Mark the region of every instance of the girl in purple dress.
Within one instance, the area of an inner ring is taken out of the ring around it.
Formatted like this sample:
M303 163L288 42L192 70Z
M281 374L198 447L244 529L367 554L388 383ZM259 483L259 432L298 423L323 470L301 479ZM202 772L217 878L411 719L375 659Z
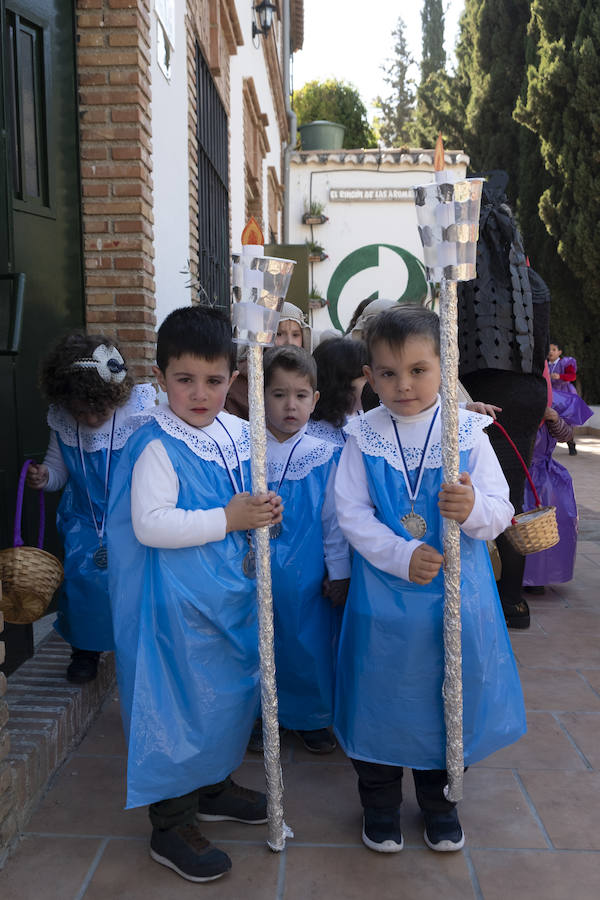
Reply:
M579 418L585 409L589 409L579 396L575 386L577 374L577 363L574 357L562 356L563 351L557 343L549 342L548 365L553 391L558 391L563 394L566 402L564 409L568 417L571 412L575 417ZM573 436L567 442L570 455L576 455L576 448ZM561 437L558 442L566 442Z
M526 556L523 584L529 593L541 594L545 592L544 586L551 583L563 583L572 580L576 551L578 516L572 481L569 471L554 459L552 454L557 443L573 441L573 426L583 424L593 413L577 395L578 404L573 404L570 394L563 390L553 390L552 406L546 408L544 419L537 433L530 471L543 505L555 506L560 541L555 547ZM525 484L524 509L531 509L536 505L529 484Z

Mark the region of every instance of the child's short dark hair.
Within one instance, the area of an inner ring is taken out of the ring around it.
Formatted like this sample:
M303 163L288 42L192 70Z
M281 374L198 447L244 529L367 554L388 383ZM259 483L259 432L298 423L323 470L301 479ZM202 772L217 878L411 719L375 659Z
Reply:
M97 368L91 367L83 368L74 366L78 361L90 359L94 351L101 345L118 348L110 337L100 334L89 334L79 331L69 333L60 339L42 362L40 377L40 385L47 400L51 403L77 413L84 409L94 413L102 413L123 405L128 400L135 382L128 372L120 383L103 380Z
M156 359L158 368L164 373L171 359L180 357L185 354L210 360L223 357L228 360L230 373L235 370L237 349L232 339L231 323L226 315L220 310L203 306L187 306L173 310L164 320L158 330Z
M317 366L315 360L302 348L292 345L284 345L279 347L275 347L267 351L264 357L264 376L265 388L272 382L274 372L278 367L288 372L293 372L307 378L314 392L317 387Z
M354 396L351 382L363 375L363 367L367 362L366 346L363 341L340 337L329 339L318 345L313 354L317 367L317 387L320 393L312 418L316 420L324 420L339 428L343 426L347 416L353 406Z
M439 317L434 311L418 306L407 306L385 311L376 316L368 325L365 337L369 364L372 360L373 348L378 342L385 342L400 349L408 339L416 337L421 338L429 338L432 342L436 355L440 356L440 340Z

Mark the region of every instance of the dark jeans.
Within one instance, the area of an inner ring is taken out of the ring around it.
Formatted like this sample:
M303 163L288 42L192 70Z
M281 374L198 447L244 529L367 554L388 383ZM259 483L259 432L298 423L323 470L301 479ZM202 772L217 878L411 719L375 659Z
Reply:
M474 400L493 404L502 407L498 419L512 439L528 467L530 466L536 434L545 411L547 400L547 387L543 377L488 369L469 374L461 379L464 386ZM521 589L526 558L518 553L504 535L499 535L496 541L502 564L502 574L497 587L504 607L517 604L522 600ZM522 511L526 475L513 449L497 427L491 425L487 432L509 486L510 500L518 514Z
M351 758L351 762L358 775L358 788L362 807L382 809L398 808L402 801L402 789L403 767L371 763ZM417 801L422 811L437 813L447 812L455 808L456 804L446 799L443 792L447 782L447 770L420 770L412 769Z
M164 830L175 827L179 825L192 823L198 810L199 800L202 795L214 796L220 793L226 785L227 781L212 785L204 786L182 796L164 800L150 805L148 811L153 828Z

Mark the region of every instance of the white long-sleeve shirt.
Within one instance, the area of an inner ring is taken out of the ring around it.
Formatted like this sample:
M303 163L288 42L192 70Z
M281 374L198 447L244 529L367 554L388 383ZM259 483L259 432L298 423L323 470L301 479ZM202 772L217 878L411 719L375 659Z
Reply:
M333 463L326 486L324 499L321 510L321 519L324 547L324 557L329 579L333 581L349 578L351 568L348 543L338 524L335 502L335 488L336 467ZM306 432L306 425L301 431L296 433L285 441L279 442L267 429L267 456L271 467L281 472L285 466L293 446ZM302 453L302 443L297 449ZM310 442L311 438L307 436L306 440ZM273 480L269 475L269 482ZM293 460L298 458L294 455Z
M340 458L335 487L336 505L339 524L350 544L375 567L385 572L407 580L412 554L422 541L400 537L375 517L375 508L369 493L363 455L356 435L350 434ZM488 438L481 430L481 424L491 423L491 419L472 413L461 411L459 415L464 431L471 423L477 427L471 430L470 464L469 470L474 492L474 506L467 519L460 526L464 533L473 538L486 540L494 538L510 524L514 511L509 499L508 485ZM390 411L382 406L367 414L366 418L380 439L380 443L386 450L377 449L377 455L389 456L395 468L401 469ZM423 448L435 406L416 416L405 417L394 414L403 448ZM431 437L431 447L440 440L439 415ZM474 422L468 423L468 417L474 417Z

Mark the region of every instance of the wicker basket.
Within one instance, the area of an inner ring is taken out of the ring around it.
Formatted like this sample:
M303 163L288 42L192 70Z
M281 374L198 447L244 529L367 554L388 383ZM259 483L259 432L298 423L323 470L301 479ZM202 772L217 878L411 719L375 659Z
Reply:
M40 519L37 548L23 546L21 531L23 497L26 473L31 461L27 460L21 471L18 488L14 532L14 547L0 551L0 580L2 584L0 607L7 622L13 624L29 624L42 617L52 599L54 593L61 583L64 575L62 564L56 557L42 549L45 513L43 492L39 491Z
M513 517L511 525L505 530L504 534L519 553L523 555L527 555L551 548L559 542L559 536L556 515L556 507L550 506L542 506L531 476L521 455L504 428L496 420L494 424L500 429L511 445L519 459L527 477L537 505L534 509L519 514Z

